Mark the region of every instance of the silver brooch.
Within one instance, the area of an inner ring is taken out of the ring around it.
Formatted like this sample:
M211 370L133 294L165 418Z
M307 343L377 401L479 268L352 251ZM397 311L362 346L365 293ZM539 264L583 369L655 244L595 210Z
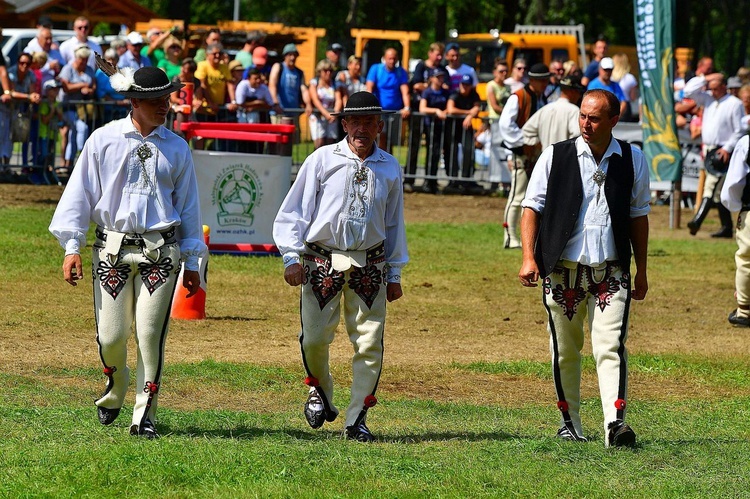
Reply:
M144 163L153 156L153 154L147 143L143 143L136 151L136 153L141 162Z
M367 178L367 169L364 165L360 165L357 169L354 174L354 182L358 184L362 184L366 182Z
M606 174L598 167L592 178L598 187L597 196L597 204L600 198L601 188L604 183L606 179Z

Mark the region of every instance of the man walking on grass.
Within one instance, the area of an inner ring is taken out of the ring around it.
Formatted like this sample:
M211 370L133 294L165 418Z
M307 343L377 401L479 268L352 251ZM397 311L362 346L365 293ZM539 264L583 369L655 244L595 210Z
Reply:
M308 423L313 429L335 420L339 413L333 401L334 387L329 367L329 347L340 319L342 297L346 329L355 352L352 362L353 378L350 403L345 415L345 434L348 439L369 443L375 439L366 424L367 410L376 404L375 394L381 374L386 303L401 298L401 269L408 261L403 213L402 171L396 159L376 145L377 136L384 128L381 105L376 96L368 92L358 92L350 95L341 117L346 136L341 142L319 148L305 160L275 219L273 236L285 263L284 279L291 286L301 286L301 331L299 337L309 393L304 412Z
M169 95L183 85L171 82L163 71L154 67L144 67L133 73L119 72L110 64L104 71L109 75L113 88L131 100L132 110L128 116L97 129L86 142L50 224L50 230L65 249L63 268L64 279L74 287L84 276L80 251L86 244L86 234L92 221L97 225L92 264L97 341L107 383L105 391L96 402L99 422L109 426L119 415L128 388L127 341L134 325L137 346L136 397L130 434L150 439L158 438L155 421L171 304L183 260L185 267L182 283L192 297L199 289L198 259L206 252L200 215L198 188L191 154L186 142L163 126L170 107Z
M580 415L581 352L584 341L584 321L587 316L598 377L604 417L605 447L635 446L635 432L624 422L627 402L627 352L625 346L628 330L631 299L643 300L648 290L647 270L648 216L650 209L649 171L641 150L613 138L611 132L619 118L619 102L614 94L603 89L584 93L579 118L581 137L554 144L543 151L531 176L526 194L521 225L523 261L519 274L521 285L535 288L541 277L543 284L543 303L547 312L554 381L562 423L557 435L564 440L585 441ZM635 278L630 275L631 254L636 262Z

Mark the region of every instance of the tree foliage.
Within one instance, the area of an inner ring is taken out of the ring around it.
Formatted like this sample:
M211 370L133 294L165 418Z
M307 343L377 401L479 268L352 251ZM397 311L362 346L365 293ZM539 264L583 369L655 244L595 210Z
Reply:
M420 31L421 39L413 48L415 54L422 54L433 40L445 40L449 28L464 32L484 32L496 28L503 32L513 31L515 24L585 24L587 42L595 40L599 34L606 36L614 45L634 45L633 9L635 0L626 0L618 4L605 3L599 0L425 0L406 2L402 0L330 0L312 3L308 0L270 0L264 1L240 0L240 20L278 22L293 26L324 27L330 40L346 41L352 27ZM695 48L695 58L707 54L713 55L719 68L733 71L740 65L747 64L750 27L750 0L676 0L676 45ZM203 2L188 0L135 0L165 17L184 18L191 23L211 24L220 19L232 19L234 0Z

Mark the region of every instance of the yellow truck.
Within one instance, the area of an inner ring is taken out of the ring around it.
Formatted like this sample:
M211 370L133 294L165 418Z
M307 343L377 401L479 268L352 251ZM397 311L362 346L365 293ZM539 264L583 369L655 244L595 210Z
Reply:
M459 43L463 63L474 67L480 82L478 89L480 96L484 98L484 84L492 79L494 61L498 58L505 60L510 66L515 59L524 58L529 66L539 62L549 65L552 60L559 59L564 61L575 60L581 68L586 68L587 60L585 45L583 38L584 29L583 24L571 26L547 25L516 25L513 33L500 33L496 28L486 33L461 33L450 29L448 42L455 42Z

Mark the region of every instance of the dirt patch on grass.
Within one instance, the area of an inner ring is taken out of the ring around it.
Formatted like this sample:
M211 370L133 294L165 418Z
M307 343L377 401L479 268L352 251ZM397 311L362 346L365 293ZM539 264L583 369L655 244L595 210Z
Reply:
M437 279L414 272L404 283L406 298L390 305L385 344L385 369L380 388L391 397L415 397L445 402L461 400L479 404L551 403L554 397L551 381L534 377L484 374L451 367L454 363L493 362L524 360L548 362L548 338L539 293L521 289L513 275L520 264L520 251L502 251L498 246L487 250L487 268L469 281L462 275L444 275ZM167 343L167 363L188 363L211 359L224 362L248 362L289 367L302 373L298 339L298 290L285 285L282 279L247 272L231 277L232 269L215 269L206 321L173 321ZM99 365L91 306L91 281L83 281L73 293L64 282L44 276L13 283L0 283L0 293L5 296L0 323L0 365L5 372L30 372L41 366L70 367ZM697 282L706 289L687 290L678 277L665 272L661 281L654 278L648 300L633 306L629 344L631 353L699 355L713 357L750 355L749 332L726 326L726 314L732 307L733 262L729 260L721 271L723 279L711 275ZM405 195L406 223L497 224L499 230L505 199L494 197ZM267 396L223 389L179 385L164 394L164 402L175 408L254 408L268 403ZM694 379L678 379L636 374L631 377L632 397L655 399L737 396L736 391L713 386L707 388ZM63 189L56 186L0 185L0 207L47 206L56 204ZM717 221L709 219L705 230L693 239L685 230L669 230L669 212L666 206L655 206L651 218L652 236L668 240L702 241L706 244L730 244L711 240L709 234ZM341 326L330 353L339 386L348 386L352 348ZM281 397L274 404L299 404L305 393L302 385L299 391ZM597 397L595 375L584 375L584 396ZM85 385L93 394L102 389L98 382ZM48 380L44 382L74 385L74 380ZM131 367L136 346L130 340ZM691 216L689 210L682 210L683 223ZM588 342L583 351L590 356L591 347Z

